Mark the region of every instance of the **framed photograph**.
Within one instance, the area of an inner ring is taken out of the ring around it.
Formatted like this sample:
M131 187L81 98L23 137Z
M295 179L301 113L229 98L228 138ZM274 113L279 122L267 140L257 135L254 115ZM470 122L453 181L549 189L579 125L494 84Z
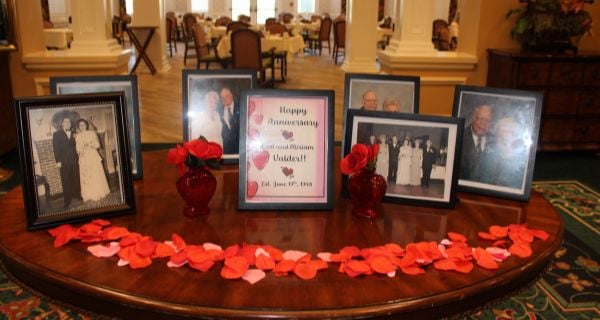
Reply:
M240 132L241 132L240 149L239 209L293 210L331 210L333 206L333 164L334 92L329 90L250 90L242 93Z
M420 77L404 76L369 74L346 74L345 79L345 90L344 103L345 109L355 109L371 111L397 112L418 114L419 108Z
M125 105L125 97L123 93L99 93L94 95L87 94L58 96L44 96L28 98L15 98L14 102L16 111L18 131L18 144L23 172L23 192L28 230L43 228L65 223L73 223L100 217L106 217L135 212L135 207L129 150L130 146L128 137Z
M237 163L239 158L241 95L242 91L255 88L257 84L256 72L249 70L183 70L183 95L182 99L183 105L183 120L184 140L189 141L204 136L207 140L217 142L223 146L223 163Z
M461 141L464 120L457 118L396 113L376 113L360 110L349 110L347 116L348 124L345 134L343 150L344 155L349 154L352 146L358 143L365 144L379 144L379 152L377 157L376 172L384 177L387 182L387 189L383 201L400 203L441 207L453 207L456 202L456 188L460 159ZM342 179L343 191L347 188L346 179Z
M133 75L122 76L118 75L115 76L93 76L71 77L50 77L50 87L51 93L60 95L67 94L95 93L102 92L124 92L126 101L125 106L126 110L128 134L130 140L131 160L131 169L134 179L142 179L143 173L141 151L140 121L139 118L139 104L137 76Z
M9 50L16 50L15 43L14 29L13 20L13 12L12 1L0 0L0 51Z
M459 190L523 201L527 201L530 195L531 183L533 175L543 96L542 92L536 92L467 86L456 86L454 102L453 116L464 118L465 124L462 148L461 164L459 172Z

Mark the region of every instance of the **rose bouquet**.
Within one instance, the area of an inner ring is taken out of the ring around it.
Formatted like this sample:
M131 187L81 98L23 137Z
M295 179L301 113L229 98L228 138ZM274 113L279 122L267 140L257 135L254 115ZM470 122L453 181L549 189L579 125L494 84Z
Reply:
M376 166L377 159L377 155L379 151L379 144L375 144L371 146L363 144L357 144L352 147L351 152L340 162L340 167L342 174L347 175L351 175L365 168L374 171Z
M182 175L191 168L209 167L215 169L221 168L219 162L221 159L223 152L221 145L217 143L207 141L204 137L184 143L183 146L179 145L174 148L169 150L168 154L167 161L176 165L179 170L179 174Z

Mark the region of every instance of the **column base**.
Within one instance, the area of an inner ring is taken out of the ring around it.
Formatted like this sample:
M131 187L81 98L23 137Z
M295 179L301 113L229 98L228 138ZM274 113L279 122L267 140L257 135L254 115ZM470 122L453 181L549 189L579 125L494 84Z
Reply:
M110 55L119 54L123 49L121 45L114 39L108 39L104 40L97 40L93 41L87 40L81 40L79 41L75 40L71 43L71 47L68 54L71 55Z
M394 55L427 56L438 56L438 51L430 41L426 42L406 41L392 39L387 47L385 48L384 52L389 55Z
M341 69L347 73L379 73L379 68L376 62L370 59L367 61L353 60L350 58L346 58L342 64Z

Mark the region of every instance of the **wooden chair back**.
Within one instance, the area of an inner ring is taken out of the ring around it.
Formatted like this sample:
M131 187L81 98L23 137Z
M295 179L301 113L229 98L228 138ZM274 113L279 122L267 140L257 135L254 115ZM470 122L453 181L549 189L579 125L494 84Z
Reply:
M265 26L267 26L278 21L277 20L276 18L267 18L265 22Z
M283 16L283 22L284 24L291 23L291 21L292 21L294 17L293 14L289 13L285 13Z
M232 20L228 17L222 16L224 17L219 17L215 22L215 26L227 26Z
M332 20L331 19L326 17L321 22L321 24L319 32L319 40L323 41L324 40L328 40L330 36L332 24Z
M193 34L192 29L197 25L197 21L195 16L191 13L186 13L183 17L183 22L182 20L183 27L183 31L185 40L188 41L192 40L193 36Z
M171 11L170 11L166 13L166 17L171 17L176 18L175 12Z
M251 17L242 14L238 16L238 21L248 24L252 23L251 22Z
M319 15L312 15L311 18L311 22L315 22L321 19L321 16Z
M391 17L386 17L383 22L383 23L378 26L381 28L391 29L392 27L392 21Z
M193 38L195 45L195 47L197 59L200 59L200 57L209 55L209 47L205 32L204 32L203 28L198 25L197 25L192 28Z
M240 69L245 69L262 70L262 56L260 35L256 32L250 29L238 29L231 34L231 56L233 68Z
M247 29L249 28L249 25L247 23L239 21L233 21L228 24L227 25L226 30L227 28L227 33L235 31L242 28Z
M283 36L283 34L288 32L287 28L283 24L276 22L274 22L265 26L266 30L271 34L277 34Z
M345 43L346 25L346 21L344 20L339 20L334 23L333 33L334 31L334 45L340 48L345 48Z

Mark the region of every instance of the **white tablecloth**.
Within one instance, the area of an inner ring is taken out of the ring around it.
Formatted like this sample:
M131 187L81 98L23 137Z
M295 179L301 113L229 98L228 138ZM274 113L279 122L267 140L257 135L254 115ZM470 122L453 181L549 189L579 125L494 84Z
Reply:
M216 27L211 24L211 25L208 26L207 31L207 37L208 39L213 38L221 38L227 35L227 28L224 26L218 26Z
M297 35L290 37L282 37L272 36L261 39L261 47L264 52L269 51L272 47L277 51L287 51L287 60L292 62L296 54L303 55L305 45L302 36ZM217 53L221 58L230 56L231 44L229 36L224 36L218 43L216 49L217 49Z
M44 29L44 43L46 47L50 48L67 49L72 41L73 39L73 33L71 29L67 28L53 28L51 29Z
M290 31L293 36L298 35L305 31L312 32L318 32L320 28L320 20L310 23L294 22L286 24L285 23L286 28Z

